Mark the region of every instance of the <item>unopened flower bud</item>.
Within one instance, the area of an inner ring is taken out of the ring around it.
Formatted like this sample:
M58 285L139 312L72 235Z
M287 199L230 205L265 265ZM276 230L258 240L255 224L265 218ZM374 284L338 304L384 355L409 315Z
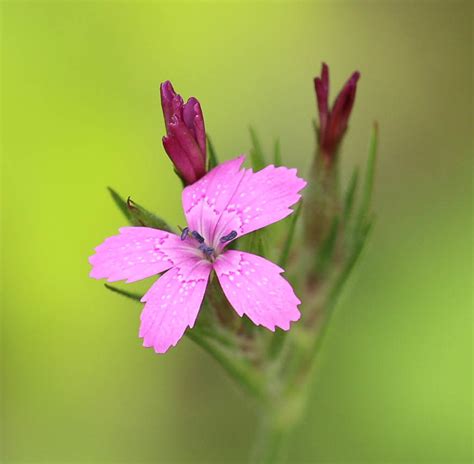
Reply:
M192 184L206 174L206 138L203 115L199 101L192 96L185 104L180 95L175 93L171 82L167 81L161 84L161 102L164 116L167 135L163 139L163 144L166 152L172 161L178 174L186 185Z
M318 139L320 152L327 166L330 166L335 159L339 145L347 129L349 119L355 99L357 84L360 74L359 72L354 72L343 87L336 99L332 108L329 108L328 100L329 96L329 68L324 62L322 66L321 76L314 79L314 84L316 93L319 116Z

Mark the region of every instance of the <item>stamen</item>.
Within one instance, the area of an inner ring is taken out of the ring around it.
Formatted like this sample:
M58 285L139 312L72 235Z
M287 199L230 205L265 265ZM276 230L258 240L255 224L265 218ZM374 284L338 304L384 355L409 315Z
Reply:
M204 238L196 231L192 231L191 234L198 242L202 244L204 242Z
M237 236L237 232L234 230L228 234L224 236L221 237L220 240L221 243L225 243L232 240Z
M202 243L199 247L200 250L208 257L210 257L214 251L214 248L207 246L206 244Z
M182 230L181 235L181 240L183 240L184 241L187 237L189 233L189 229L190 228L186 227Z

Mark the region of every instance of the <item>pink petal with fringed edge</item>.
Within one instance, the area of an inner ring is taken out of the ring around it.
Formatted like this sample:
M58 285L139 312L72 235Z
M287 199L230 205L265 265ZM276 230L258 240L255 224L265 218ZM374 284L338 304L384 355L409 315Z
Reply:
M152 276L167 270L182 261L196 255L196 250L190 245L180 240L178 236L169 232L146 227L124 227L120 229L120 234L108 238L95 249L95 254L88 259L93 267L89 276L98 279L105 278L109 281L125 280L129 283Z
M182 195L182 204L189 228L197 231L205 238L207 243L212 246L214 229L221 215L225 211L235 192L244 174L244 170L239 170L244 160L244 155L217 166L198 181L184 189Z
M226 297L240 316L246 315L257 325L261 325L273 331L278 327L288 331L291 321L297 321L300 317L300 313L297 307L300 303L289 283L280 274L284 271L280 267L265 259L255 255L235 250L227 250L214 262L214 268Z
M164 353L181 339L187 327L193 327L203 299L212 266L210 262L191 257L167 272L158 279L142 299L146 304L141 315L141 323L139 335L143 340L143 346L148 347L153 347L156 353Z
M183 192L183 205L188 224L191 229L199 231L211 246L219 247L219 239L233 230L240 236L264 227L280 220L292 213L291 206L298 202L301 196L297 193L305 187L306 182L296 175L296 169L290 169L271 165L255 173L250 169L240 169L245 157L241 156L218 166L193 185L187 187Z

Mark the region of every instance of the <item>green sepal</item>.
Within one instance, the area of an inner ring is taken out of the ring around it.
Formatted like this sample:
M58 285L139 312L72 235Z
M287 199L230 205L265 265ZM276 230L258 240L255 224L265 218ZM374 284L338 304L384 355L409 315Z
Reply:
M107 187L108 190L114 202L118 208L122 213L127 220L127 221L133 225L133 219L128 208L126 200L121 197L115 190L110 187Z
M214 147L210 138L209 135L206 135L207 139L208 153L209 151L207 171L208 170L209 172L211 170L219 164L216 152L215 151Z
M252 164L252 168L256 171L263 169L266 165L266 161L263 152L262 148L257 135L255 131L252 127L249 127L249 130L252 142L252 147L250 151L250 155Z
M290 217L290 222L285 241L283 243L283 247L281 251L280 257L278 261L278 265L283 268L285 268L287 263L290 251L293 243L296 227L297 222L299 218L302 207L302 202L300 202Z
M149 227L153 228L167 231L172 233L172 230L164 220L152 213L147 210L140 205L131 200L130 196L127 200L127 206L134 221L134 225Z
M282 165L282 161L281 150L280 140L278 138L275 140L274 147L274 155L273 162L276 167L280 166Z
M134 226L144 226L172 232L172 230L163 219L150 212L129 198L125 200L114 190L110 187L108 187L109 192L111 195L113 200L130 224Z

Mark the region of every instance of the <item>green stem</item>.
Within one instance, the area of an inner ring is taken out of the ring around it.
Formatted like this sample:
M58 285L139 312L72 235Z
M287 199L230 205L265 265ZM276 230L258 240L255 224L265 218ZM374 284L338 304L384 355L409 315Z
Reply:
M302 390L291 396L280 397L272 401L269 406L262 410L257 434L257 438L250 462L253 464L274 464L283 463L287 456L288 446L293 430L300 420L302 415L303 407L306 396Z

